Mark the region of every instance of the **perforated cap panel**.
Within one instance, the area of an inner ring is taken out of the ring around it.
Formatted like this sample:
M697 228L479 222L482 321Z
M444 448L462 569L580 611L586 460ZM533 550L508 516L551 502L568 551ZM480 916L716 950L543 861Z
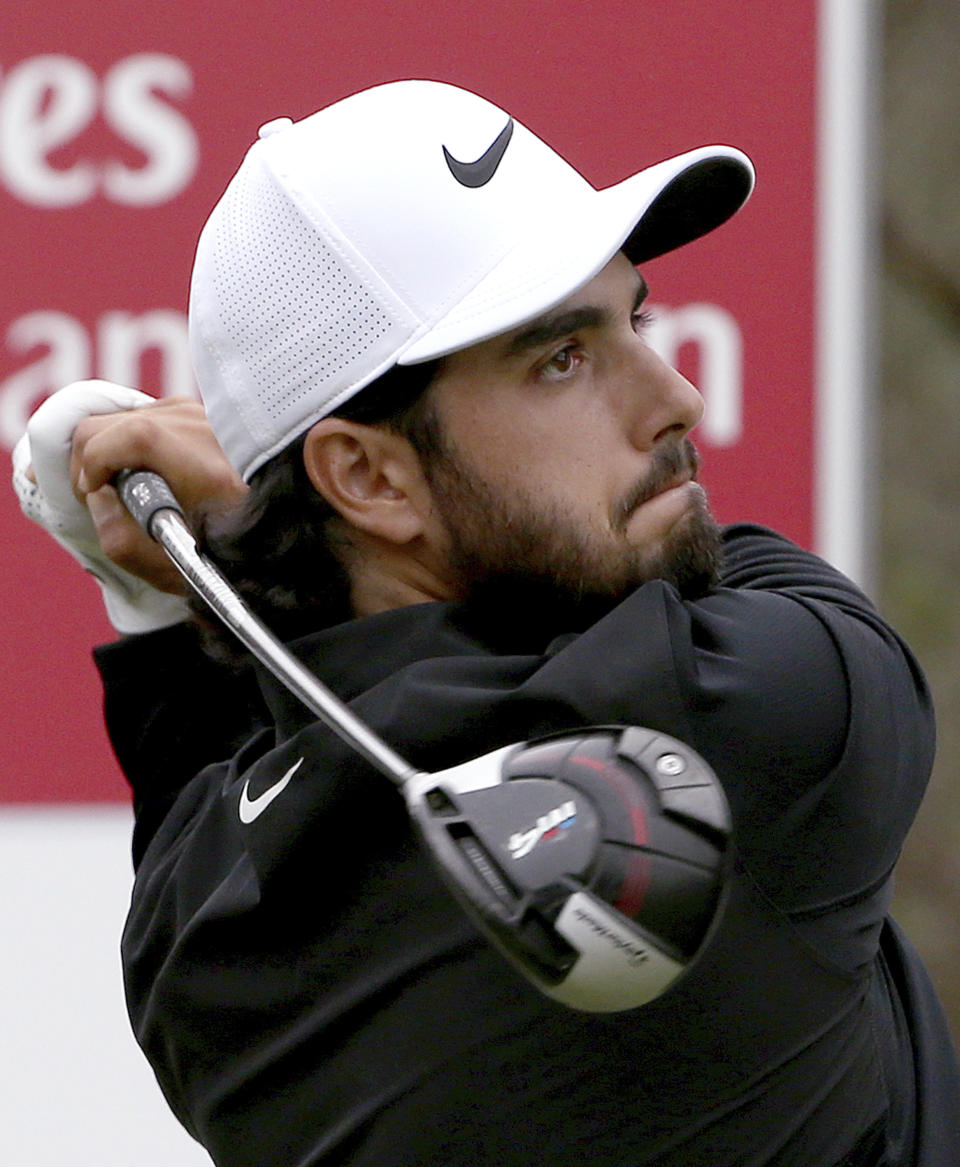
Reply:
M287 192L280 189L269 170L251 156L229 186L206 227L198 254L198 268L203 270L205 311L192 314L192 340L201 388L215 432L244 476L292 438L292 426L301 431L388 366L413 329L410 318L377 287L375 296L368 288L370 279L331 245L331 234L308 220ZM239 423L248 432L242 437L236 432Z

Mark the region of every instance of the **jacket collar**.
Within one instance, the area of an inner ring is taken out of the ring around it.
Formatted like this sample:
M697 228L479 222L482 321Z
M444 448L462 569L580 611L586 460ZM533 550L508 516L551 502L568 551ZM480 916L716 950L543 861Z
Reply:
M348 702L406 666L431 657L490 653L490 648L461 625L456 604L428 603L396 609L330 627L289 642L288 649L342 701ZM261 665L257 663L256 670L261 690L282 741L316 718L285 686Z

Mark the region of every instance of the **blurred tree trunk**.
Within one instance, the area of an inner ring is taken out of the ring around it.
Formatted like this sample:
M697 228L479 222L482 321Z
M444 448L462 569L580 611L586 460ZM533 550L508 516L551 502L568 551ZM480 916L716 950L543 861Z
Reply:
M895 913L922 951L960 1041L960 487L957 456L960 449L960 2L956 0L886 0L882 53L882 282L877 333L881 360L878 468L879 536L879 602L885 614L918 654L933 689L938 712L939 746L934 779L898 870Z

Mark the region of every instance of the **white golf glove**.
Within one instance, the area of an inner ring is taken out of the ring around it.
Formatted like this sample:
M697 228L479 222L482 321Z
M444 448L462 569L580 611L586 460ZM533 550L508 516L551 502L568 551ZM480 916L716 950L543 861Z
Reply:
M13 452L13 483L24 513L48 532L62 546L100 583L108 617L117 631L124 634L141 633L178 623L190 616L186 599L162 592L113 563L101 550L89 509L74 496L70 475L70 460L73 430L84 417L142 407L155 399L135 390L96 379L73 383L49 397L34 413ZM36 483L30 481L25 471L32 465Z

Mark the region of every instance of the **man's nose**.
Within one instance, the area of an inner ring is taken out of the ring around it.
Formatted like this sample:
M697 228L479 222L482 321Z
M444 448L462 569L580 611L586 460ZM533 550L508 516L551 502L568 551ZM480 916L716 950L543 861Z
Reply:
M703 419L704 399L695 386L641 341L636 354L637 365L636 374L638 389L635 398L634 442L642 449L650 448L666 437L680 438L694 428Z

